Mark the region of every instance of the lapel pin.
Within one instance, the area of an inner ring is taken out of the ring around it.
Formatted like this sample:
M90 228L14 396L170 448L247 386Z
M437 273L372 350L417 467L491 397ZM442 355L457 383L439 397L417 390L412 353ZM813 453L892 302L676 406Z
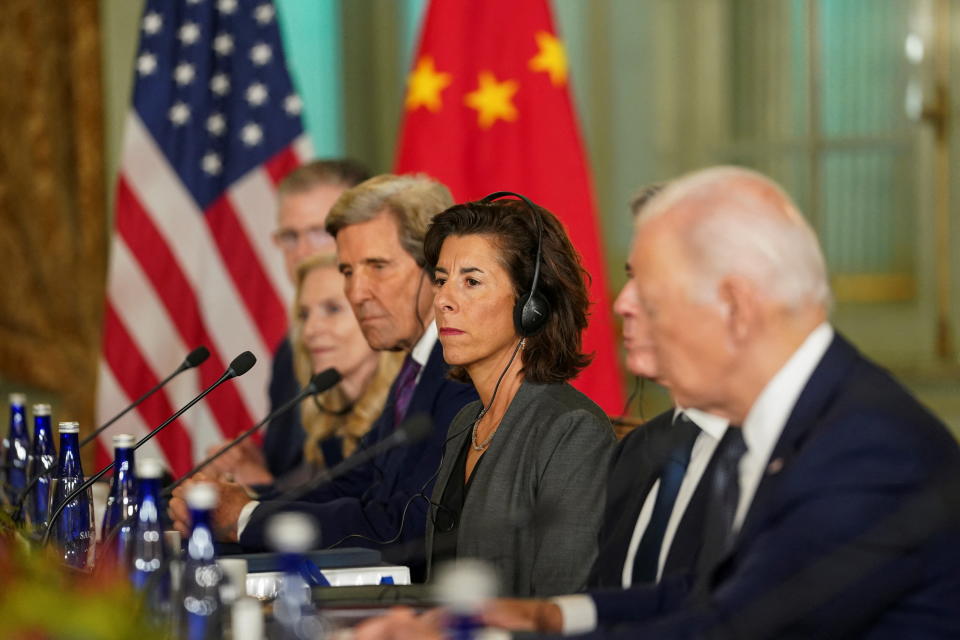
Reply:
M780 472L784 466L784 462L783 458L778 457L770 462L767 468L767 474L776 474Z

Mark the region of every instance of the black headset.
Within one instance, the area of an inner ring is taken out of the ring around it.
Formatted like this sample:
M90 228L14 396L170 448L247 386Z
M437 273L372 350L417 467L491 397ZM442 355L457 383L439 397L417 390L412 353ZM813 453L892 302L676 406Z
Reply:
M509 191L498 191L485 196L480 202L489 203L506 196L513 196L526 204L534 219L537 230L537 246L533 277L528 292L519 295L514 308L514 323L517 333L522 337L531 337L543 329L550 316L550 305L544 297L536 291L539 278L543 233L541 218L536 206L531 200L521 194Z

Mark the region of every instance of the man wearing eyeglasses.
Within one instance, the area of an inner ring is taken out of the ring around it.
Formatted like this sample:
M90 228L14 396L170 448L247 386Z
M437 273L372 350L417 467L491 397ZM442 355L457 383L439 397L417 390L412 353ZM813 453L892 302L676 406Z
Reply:
M367 179L370 173L362 164L349 159L314 160L292 171L279 183L277 228L273 235L273 243L282 252L289 281L295 285L297 267L304 260L319 253L334 253L336 249L334 238L325 231L325 220L331 208L343 191ZM213 466L222 473L228 473L237 480L249 485L268 484L285 472L298 467L301 461L305 436L300 421L299 411L289 411L272 421L267 428L261 452L250 440L226 453ZM286 335L274 352L269 392L271 412L300 392L294 373L292 345ZM214 445L211 452L222 446Z

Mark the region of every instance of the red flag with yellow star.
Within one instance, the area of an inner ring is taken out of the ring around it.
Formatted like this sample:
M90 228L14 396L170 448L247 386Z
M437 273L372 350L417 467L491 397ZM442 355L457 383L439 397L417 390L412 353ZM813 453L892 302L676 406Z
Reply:
M408 79L404 122L397 162L397 172L424 172L447 184L458 201L474 200L499 189L520 192L557 215L564 223L592 278L590 323L583 341L586 351L594 353L594 363L573 383L611 414L622 410L623 393L597 216L586 159L570 97L566 55L554 28L547 0L431 0L423 28L420 46Z

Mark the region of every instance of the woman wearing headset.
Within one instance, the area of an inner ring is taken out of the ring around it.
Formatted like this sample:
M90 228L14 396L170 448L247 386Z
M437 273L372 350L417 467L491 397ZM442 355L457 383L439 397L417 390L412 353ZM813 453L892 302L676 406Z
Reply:
M435 217L425 237L426 260L435 277L435 310L440 340L453 377L474 383L481 400L466 406L452 422L433 493L431 515L427 525L427 554L431 569L442 560L469 557L488 561L497 570L505 596L541 596L572 592L583 587L596 553L597 530L602 514L607 466L615 441L607 416L595 403L568 384L590 361L581 351L581 335L587 323L588 298L581 264L561 224L551 213L525 200L498 200L496 193L484 200L455 206Z

